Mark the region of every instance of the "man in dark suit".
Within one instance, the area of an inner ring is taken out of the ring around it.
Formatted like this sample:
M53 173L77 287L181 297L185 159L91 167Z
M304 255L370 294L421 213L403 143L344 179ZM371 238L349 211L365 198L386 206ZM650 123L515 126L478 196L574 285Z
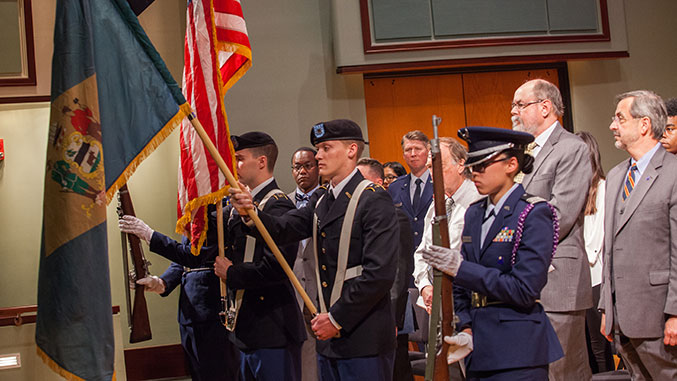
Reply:
M234 333L231 337L241 352L241 377L245 380L301 380L301 345L306 336L301 316L291 284L281 267L264 242L248 235L249 230L243 223L237 210L229 206L224 211L224 216L227 220L225 238L227 258L217 257L215 261L215 272L227 285L230 303L229 312L235 319ZM276 216L295 209L294 205L278 187L272 175L278 151L274 141L269 135L261 132L250 132L239 136L232 136L239 179L242 184L250 188L257 210ZM297 242L279 247L288 263L293 263L297 253Z
M631 160L624 160L610 171L607 178L605 204L604 270L599 308L603 311L601 327L602 333L615 344L634 380L677 380L677 159L659 144L666 122L666 110L660 97L650 91L640 90L619 95L616 100L617 106L610 128L614 135L616 147L628 152Z
M365 144L360 127L352 121L342 119L316 124L311 131L311 142L318 150L317 158L321 176L329 180L328 190L321 195L317 191L306 207L287 212L284 216L275 217L265 212L259 212L259 216L273 237L280 242L298 240L314 236L319 305L320 312L311 322L317 340L318 362L321 380L391 380L395 345L395 324L390 305L390 291L396 272L396 245L399 240L396 212L391 199L383 188L364 179L355 166ZM233 205L239 209L254 208L249 192L231 189Z
M414 236L414 249L420 244L423 231L423 224L426 213L432 201L433 194L432 179L426 165L429 152L429 139L423 132L415 130L409 132L402 137L401 143L403 151L403 157L410 170L409 174L399 178L388 187L388 192L391 196L396 207L404 211L410 220Z
M295 190L287 195L295 204L297 208L305 207L313 194L319 187L319 171L315 157L317 152L309 147L301 147L293 153L291 163L293 177L297 186ZM298 254L293 267L294 273L301 283L311 300L317 300L317 286L311 238L299 242ZM311 331L307 333L311 334L303 344L302 351L302 381L315 381L318 377L317 366L316 343ZM297 292L297 301L302 311L304 307L304 301Z
M391 303L398 332L394 367L393 370L394 380L413 380L413 375L408 350L409 333L398 333L403 330L408 299L408 283L410 275L413 271L414 265L413 257L409 254L413 249L413 236L408 216L399 208L397 212L400 240L398 249L396 277L390 292ZM357 168L366 179L377 185L384 185L384 166L376 160L371 158L361 158L357 163Z
M219 278L213 272L214 259L218 254L215 216L210 214L206 241L198 257L192 254L190 241L184 237L182 243L151 229L142 221L136 217L124 216L120 223L120 229L124 232L134 234L149 243L151 251L173 261L169 268L159 277L151 275L136 282L145 286L145 291L157 293L164 297L170 294L177 286L181 285L179 302L178 319L182 345L190 361L191 375L194 380L216 380L231 381L237 379L239 371L240 353L228 338L228 332L221 323L219 316L221 310Z
M591 378L585 335L585 310L592 307L592 291L589 268L583 238L583 223L586 194L585 190L589 188L592 173L587 146L582 140L562 127L558 120L563 114L563 103L558 87L547 81L539 79L526 82L516 90L511 107L513 129L530 133L535 136L535 142L527 149L535 159L533 172L523 177L522 184L527 193L543 198L556 208L560 226L559 244L548 273L548 281L541 294L541 302L560 340L565 356L549 366L549 380L587 380Z

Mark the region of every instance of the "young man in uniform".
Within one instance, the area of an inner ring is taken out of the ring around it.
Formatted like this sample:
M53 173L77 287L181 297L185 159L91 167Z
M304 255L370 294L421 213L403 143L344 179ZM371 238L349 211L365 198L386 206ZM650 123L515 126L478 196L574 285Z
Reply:
M280 242L299 240L315 235L316 271L318 278L319 313L310 324L317 339L318 365L321 380L391 380L395 345L395 324L391 310L389 292L395 276L397 245L399 238L396 213L390 197L384 189L365 180L355 166L365 144L359 126L350 120L333 120L312 126L311 142L318 150L317 157L321 177L329 180L328 189L321 195L317 191L306 207L291 211L280 217L273 217L265 211L258 211L259 216L273 237ZM240 210L255 207L248 192L231 189L233 206Z

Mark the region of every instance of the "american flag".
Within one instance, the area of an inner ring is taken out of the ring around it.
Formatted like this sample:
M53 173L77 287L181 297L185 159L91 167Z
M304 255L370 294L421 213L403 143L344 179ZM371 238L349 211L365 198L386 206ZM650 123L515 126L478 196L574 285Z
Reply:
M185 62L183 77L183 92L209 136L233 172L235 172L235 164L223 98L228 89L251 67L251 50L241 6L240 0L189 0L187 7L187 25L184 56ZM227 191L228 185L225 178L195 132L189 121L185 119L182 124L180 132L180 153L177 212L178 216L176 231L191 238L193 254L197 255L206 235L207 218L206 205L220 201Z

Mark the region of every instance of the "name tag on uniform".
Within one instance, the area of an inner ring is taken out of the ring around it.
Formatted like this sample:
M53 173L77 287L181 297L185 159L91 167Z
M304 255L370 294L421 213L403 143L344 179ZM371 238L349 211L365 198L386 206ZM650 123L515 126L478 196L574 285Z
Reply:
M465 243L472 243L472 237L470 236L462 236L462 242Z
M504 227L495 237L492 241L493 242L512 242L514 233L514 229L509 229L508 227Z

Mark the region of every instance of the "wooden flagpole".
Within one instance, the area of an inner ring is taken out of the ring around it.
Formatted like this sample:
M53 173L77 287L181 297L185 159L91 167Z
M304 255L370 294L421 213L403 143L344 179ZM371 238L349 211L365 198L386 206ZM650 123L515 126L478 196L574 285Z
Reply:
M317 313L317 309L295 275L274 241L258 216L253 209L247 209L247 214L255 224L256 227L294 287L302 298L307 308L314 317ZM201 124L193 112L188 117L189 120L212 157L215 161L231 186L237 189L240 189L237 181L228 167Z

